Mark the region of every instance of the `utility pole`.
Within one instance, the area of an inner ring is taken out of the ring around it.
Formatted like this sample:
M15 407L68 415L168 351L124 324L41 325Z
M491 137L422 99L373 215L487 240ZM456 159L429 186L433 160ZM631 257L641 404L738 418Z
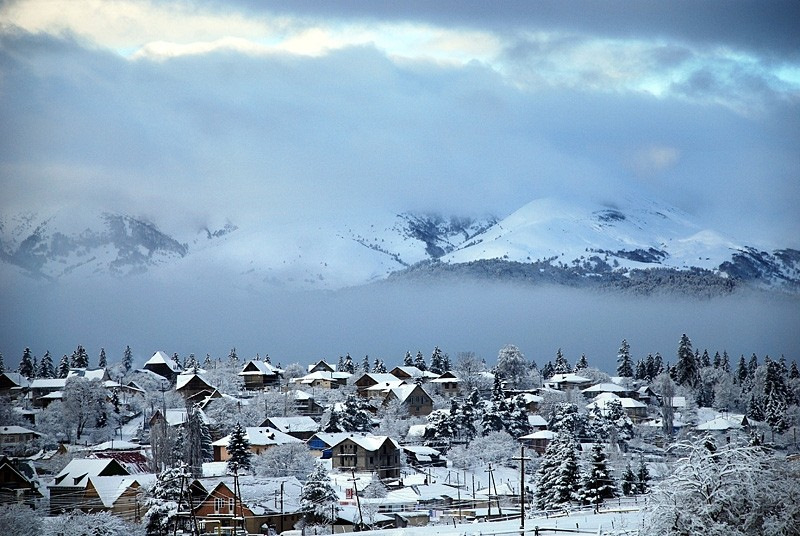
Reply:
M457 494L458 506L459 522L461 522L462 516L462 512L461 493L459 473L457 471L456 475L457 479Z
M514 457L511 459L520 461L520 532L520 536L524 536L525 530L525 480L524 465L526 460L530 460L530 458L525 456L524 449L525 449L524 445L520 447L520 453L519 457Z
M354 469L352 471L352 479L347 480L353 482L354 488L354 493L356 497L357 504L359 513L360 526L363 526L363 516L361 507L360 503L360 499L358 495L357 484L357 478L356 480Z
M488 493L488 507L487 522L491 515L491 506L492 502L491 485L491 474L493 470L490 463L486 471L489 475L488 486L487 485Z

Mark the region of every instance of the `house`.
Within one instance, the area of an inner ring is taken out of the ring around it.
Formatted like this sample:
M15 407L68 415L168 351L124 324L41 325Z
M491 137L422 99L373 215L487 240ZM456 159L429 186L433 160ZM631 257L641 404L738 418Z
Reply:
M433 410L433 400L423 388L420 384L415 384L411 385L403 385L389 389L383 404L387 404L394 400L399 401L407 410L410 416L428 416Z
M99 512L106 511L128 522L138 522L146 511L140 504L141 486L150 484L155 481L156 476L152 474L146 475L124 476L97 476L89 477L82 497L83 499L81 509L87 512Z
M324 412L324 407L317 403L312 396L304 391L297 389L288 392L294 408L300 415L307 416L321 416Z
M32 442L42 435L35 431L20 426L12 425L0 427L0 453L6 453L13 454L22 453L27 450L33 450L34 453L37 449L32 447Z
M570 393L575 390L586 388L591 383L591 379L572 373L565 373L563 374L556 374L546 381L546 385L558 390Z
M177 376L181 372L181 368L178 363L161 351L157 351L153 355L144 365L142 369L150 371L168 380L172 383L174 382Z
M528 422L530 427L535 431L544 430L548 428L548 423L540 414L528 415Z
M427 467L425 466L442 467L446 467L447 461L438 450L427 446L408 445L404 445L402 449L409 463L414 466Z
M523 392L516 396L522 397L523 403L528 413L533 414L537 413L539 409L539 405L544 401L544 397L540 395L528 392Z
M328 363L323 360L321 360L316 363L312 364L308 366L308 373L321 372L337 372L337 365L332 363Z
M296 438L272 428L266 427L245 427L245 436L250 444L250 451L255 455L261 454L273 446L293 443L302 443L302 441ZM231 436L228 435L212 443L214 454L214 461L226 461L230 458L227 448Z
M333 452L333 446L337 444L344 439L353 435L368 435L364 433L336 432L318 432L313 435L306 441L306 445L313 454L324 460L331 459Z
M101 500L87 502L84 496L92 478L102 476L130 476L127 470L117 461L113 459L98 459L78 458L70 461L67 465L55 478L52 484L48 486L50 497L50 514L55 515L76 509L87 511L102 509L102 504Z
M36 471L31 461L3 456L0 459L0 505L5 505L17 503L34 507L43 496L39 489Z
M461 380L448 370L436 378L430 380L430 383L436 386L438 391L443 395L449 397L457 396L459 393L459 385Z
M273 366L269 363L262 361L250 360L238 374L244 381L244 388L248 390L260 390L272 387L278 387L283 376L283 370Z
M319 431L320 426L313 418L306 416L298 416L294 417L267 417L259 427L269 427L296 438L305 441L312 437L315 433Z
M395 478L399 476L400 463L399 456L400 452L399 445L395 440L387 436L379 436L348 434L348 436L332 446L332 466L334 470L346 471L373 472L377 474L379 478Z
M614 401L619 403L630 419L635 423L640 422L647 418L647 405L631 398L625 397L622 398L612 393L605 392L596 396L593 401L586 405L586 408L590 410L596 408L604 415L607 411L608 404Z
M368 399L378 399L382 400L385 399L391 389L406 385L411 385L402 380L395 379L395 380L389 382L385 382L373 385L361 391L362 396L364 396Z
M0 397L9 397L12 399L17 399L23 396L29 387L30 385L30 381L19 373L11 372L5 372L0 375Z
M629 397L633 396L633 392L618 384L614 383L610 383L600 383L581 390L581 392L587 400L590 400L599 394L604 393L612 393L619 397Z
M557 435L557 433L547 430L541 430L520 437L519 440L524 444L538 453L539 455L543 455L548 445Z
M340 372L314 371L302 377L294 378L289 382L296 384L315 388L332 389L338 389L339 387L347 385L347 380L352 376L350 373Z
M45 398L50 394L57 392L62 392L66 383L66 378L38 378L30 381L29 388L28 397L34 407L43 408L53 401L53 397Z
M200 398L204 399L212 394L216 389L198 374L191 372L185 372L177 375L175 386L175 391L180 394L186 399L198 400Z
M394 384L398 384L403 381L388 373L369 373L369 372L361 375L355 382L357 392L363 396L368 396L367 389L377 385Z
M151 429L164 423L169 427L176 428L184 425L188 420L187 410L184 408L168 408L164 414L162 409L157 409L148 421L148 425ZM208 426L212 424L203 410L198 410L203 423Z
M634 398L646 404L649 404L657 402L658 398L656 394L650 386L645 385L641 387L633 393L633 398Z
M429 380L437 377L440 375L428 371L424 371L414 366L397 366L388 372L399 379L417 383L421 383L429 381Z

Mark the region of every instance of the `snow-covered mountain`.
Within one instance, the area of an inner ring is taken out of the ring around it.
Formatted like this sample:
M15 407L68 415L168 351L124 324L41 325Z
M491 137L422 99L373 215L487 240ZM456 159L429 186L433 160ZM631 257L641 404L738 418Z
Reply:
M609 281L626 284L648 276L648 285L671 285L665 274L698 274L700 284L730 288L742 280L763 288L778 288L794 292L800 290L800 252L790 249L768 251L756 244L744 244L697 223L676 208L650 200L625 198L606 203L551 198L534 200L503 219L493 217L471 218L409 213L391 214L376 212L342 223L304 221L237 225L226 220L216 226L198 226L186 232L163 232L155 222L120 214L81 215L80 222L69 214L46 215L25 214L0 219L0 258L6 268L48 280L83 277L125 276L152 271L167 279L202 273L212 278L223 277L244 288L283 287L333 289L361 285L394 277L434 277L446 273L497 278L544 278L552 282Z

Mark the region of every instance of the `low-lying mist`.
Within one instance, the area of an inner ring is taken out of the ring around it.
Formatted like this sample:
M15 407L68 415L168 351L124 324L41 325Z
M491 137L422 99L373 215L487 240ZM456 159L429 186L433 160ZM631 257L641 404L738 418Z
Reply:
M436 344L453 358L461 351L473 351L493 365L500 347L511 342L540 365L554 357L559 347L573 364L584 352L591 365L612 372L621 340L626 338L636 359L657 352L673 363L680 335L685 332L699 350L728 351L732 360L752 353L796 359L800 353L800 297L746 291L703 301L685 297L635 297L558 287L535 287L498 283L383 283L335 292L259 291L244 289L224 281L184 280L177 284L146 276L89 284L65 283L42 285L31 281L2 288L3 318L0 334L0 348L8 369L16 366L26 345L39 357L49 350L56 361L64 353L70 354L79 343L86 347L94 366L101 346L105 348L111 362L119 360L126 345L131 345L139 365L157 350L225 358L233 346L241 359L269 353L273 363L309 362L320 359L334 360L348 352L355 358L381 358L388 364L399 364L405 352L421 350L427 359Z

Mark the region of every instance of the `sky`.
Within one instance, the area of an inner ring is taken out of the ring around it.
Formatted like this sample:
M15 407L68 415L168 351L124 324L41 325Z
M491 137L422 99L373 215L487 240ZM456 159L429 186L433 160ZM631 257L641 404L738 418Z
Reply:
M724 234L768 247L800 247L800 30L799 2L727 1L488 2L466 1L252 1L0 0L0 216L27 211L42 213L109 210L149 219L170 233L229 219L238 225L345 220L369 211L425 210L458 215L492 214L503 217L537 197L582 195L610 201L625 192L636 192L671 203ZM16 343L39 332L5 327L5 338ZM501 332L485 351L513 337ZM58 302L43 291L36 306ZM20 300L18 293L6 292L5 300Z

